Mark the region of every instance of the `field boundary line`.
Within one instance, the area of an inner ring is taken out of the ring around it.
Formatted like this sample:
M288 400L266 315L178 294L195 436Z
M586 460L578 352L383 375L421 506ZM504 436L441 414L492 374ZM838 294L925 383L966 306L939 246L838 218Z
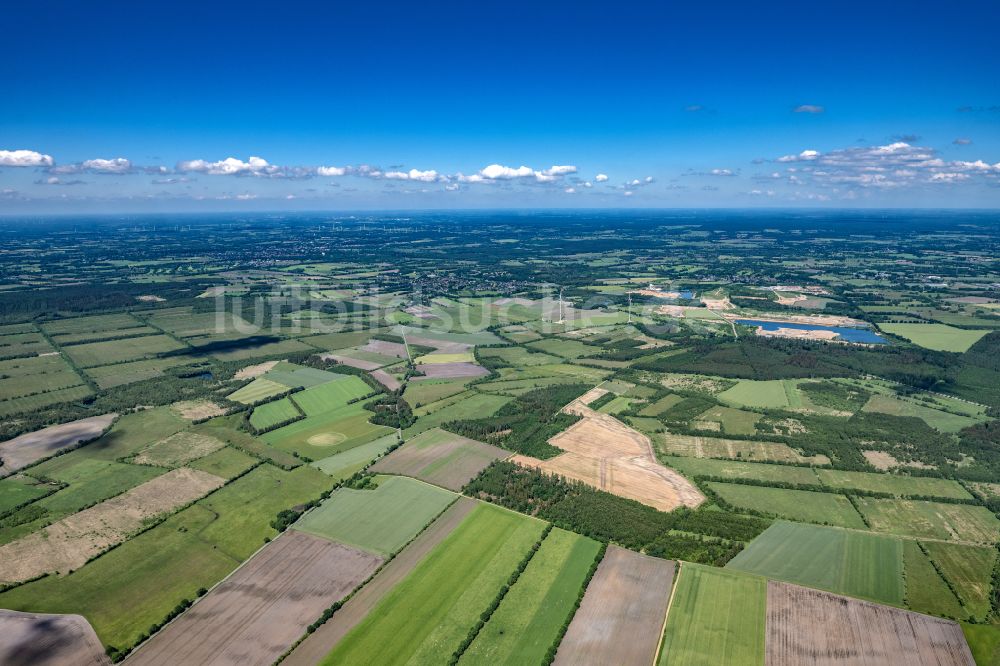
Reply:
M665 632L672 604L683 568L682 561L678 559L676 561L676 574L673 578L672 582L671 591L661 627L660 635L651 666L655 666L658 662L665 638Z
M241 569L245 566L257 555L271 544L277 541L286 532L282 531L273 539L266 542L223 578L210 587L203 595L196 597L184 612L178 614L139 644L135 645L124 658L119 663L125 663L141 650L140 649L169 626L187 614L190 609L197 605L200 601L208 596L215 589L227 581Z

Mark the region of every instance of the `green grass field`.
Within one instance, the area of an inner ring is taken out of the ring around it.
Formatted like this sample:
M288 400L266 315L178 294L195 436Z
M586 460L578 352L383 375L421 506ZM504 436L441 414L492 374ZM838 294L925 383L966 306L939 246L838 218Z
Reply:
M554 527L543 542L541 547L490 619L464 654L459 664L480 664L484 665L543 663L547 651L574 607L587 574L600 548L599 542Z
M315 416L344 406L349 402L373 393L373 389L357 376L344 376L344 378L311 387L292 395L292 398L307 416Z
M407 477L378 476L378 487L373 490L340 489L318 507L304 515L293 527L297 530L360 548L384 557L396 552L454 500L458 497L453 493Z
M781 408L801 406L801 401L794 380L739 380L736 385L718 394L719 400L736 407Z
M237 449L227 446L190 463L186 466L207 472L226 479L232 479L259 462L258 460Z
M962 429L977 424L982 420L965 415L954 414L916 403L910 400L903 400L890 396L878 394L873 394L862 409L866 412L876 412L899 416L912 416L922 419L930 426L944 432L957 432Z
M78 386L84 383L79 376L59 354L48 356L37 356L0 361L0 402L30 395Z
M962 607L958 599L935 569L916 541L907 539L903 541L905 584L905 604L911 610L959 619L965 619L968 614Z
M125 361L154 357L164 353L184 349L185 346L168 336L163 334L76 345L66 347L64 351L79 367L85 367L105 365Z
M917 345L928 349L961 353L966 351L990 330L971 330L955 328L944 324L932 323L886 323L879 324L879 328L886 332L903 338Z
M685 398L676 394L669 394L646 406L638 412L639 416L646 417L655 417L666 411L680 402Z
M324 659L323 664L379 664L383 666L398 664L440 663L454 652L543 531L544 523L490 504L481 504L412 571L410 575L389 592L373 610Z
M735 484L729 484L713 482L706 484L723 499L730 504L738 508L747 509L799 521L864 529L865 525L861 517L846 497L840 494Z
M447 381L434 380L415 382L409 382L404 391L403 396L413 408L418 408L459 393L463 392L469 380L465 379Z
M761 414L723 406L716 406L707 410L698 416L695 420L720 423L722 432L726 434L751 435L756 434L755 424L762 418Z
M858 496L857 500L860 511L865 515L873 530L893 534L936 539L969 541L979 543L994 543L1000 536L1000 520L984 506L978 506L911 500L879 499Z
M806 586L894 605L902 605L904 597L902 544L899 539L857 531L779 521L773 524L727 564L726 568L740 570Z
M0 516L15 507L43 496L54 487L42 484L29 477L14 476L0 480Z
M448 421L475 418L481 418L494 415L499 409L510 401L512 397L473 393L469 393L457 401L444 408L428 413L418 415L417 423L403 432L405 439L427 430L439 426Z
M483 358L498 358L514 366L523 367L557 363L561 363L561 358L540 352L534 352L524 347L515 347L489 348L480 350L479 353Z
M973 655L975 662L978 666L1000 666L1000 627L993 625L973 624L962 623L962 628Z
M927 496L962 499L971 499L971 495L957 482L945 479L926 477L912 477L900 475L821 469L815 471L823 485L840 489L855 489L874 492L887 493L899 496Z
M728 460L722 460L672 456L665 459L666 463L688 477L707 476L725 478L740 478L782 482L804 485L817 485L816 472L812 468L783 465L774 465Z
M281 450L295 453L313 460L318 460L368 442L390 433L392 428L371 424L367 420L373 415L359 403L353 403L315 415L267 433L260 437L263 441Z
M311 463L312 466L322 471L337 480L341 480L349 477L397 443L397 434L393 433L379 438L373 441Z
M229 400L246 404L253 404L287 392L290 388L262 377L258 377L248 384L227 396Z
M720 664L763 665L764 659L767 588L766 578L694 564L682 563L668 613L664 636L658 661L660 666L695 666Z
M576 340L571 340L560 338L548 338L529 343L526 346L534 350L547 354L564 358L573 359L598 354L602 351L600 347L587 345Z
M285 397L278 400L262 404L254 408L249 419L249 423L256 431L265 430L279 424L301 416L299 411L289 397Z
M991 577L997 557L997 549L929 541L924 543L932 561L940 568L945 578L951 583L957 594L971 614L981 620L990 612Z
M297 387L306 388L342 379L346 376L319 369L286 362L281 362L263 375L264 378L289 387Z

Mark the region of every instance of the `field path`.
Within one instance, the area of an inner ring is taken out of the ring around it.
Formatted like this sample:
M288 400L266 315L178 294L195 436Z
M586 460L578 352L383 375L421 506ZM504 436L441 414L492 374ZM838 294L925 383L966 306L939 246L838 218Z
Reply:
M462 496L433 522L394 558L366 585L336 612L332 618L304 640L282 663L291 666L312 666L322 661L340 640L367 616L385 595L408 575L431 550L448 536L479 503L475 500Z

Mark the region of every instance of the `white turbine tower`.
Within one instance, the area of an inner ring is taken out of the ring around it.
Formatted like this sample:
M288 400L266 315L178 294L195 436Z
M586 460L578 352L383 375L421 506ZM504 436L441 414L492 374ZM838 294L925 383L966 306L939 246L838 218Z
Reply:
M631 292L628 292L628 318L627 323L631 325L632 317L632 310L631 312L632 303Z

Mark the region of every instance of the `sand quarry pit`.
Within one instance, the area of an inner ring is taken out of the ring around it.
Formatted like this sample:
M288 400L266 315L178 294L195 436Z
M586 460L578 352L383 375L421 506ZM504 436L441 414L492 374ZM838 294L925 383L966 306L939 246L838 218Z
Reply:
M199 664L265 665L274 663L329 606L345 597L372 574L384 561L377 556L315 536L289 530L281 535L141 648L130 658L129 663L154 665Z
M89 623L81 615L63 615L28 613L0 609L0 664L8 666L103 666L111 663L105 654L103 646Z
M0 582L19 582L53 571L63 573L80 568L91 558L111 546L121 542L143 527L146 520L170 512L195 500L224 485L224 479L206 472L181 467L166 473L113 498L60 520L34 533L0 546Z
M642 555L610 544L558 649L554 663L558 665L587 664L653 664L666 613L675 567L674 562Z
M960 626L955 622L794 585L769 581L767 596L766 662L768 666L795 666L806 664L821 666L855 666L974 665L974 661Z
M578 399L566 406L562 411L582 416L581 420L549 440L550 444L567 452L545 461L522 455L515 455L510 460L519 464L580 481L599 489L640 502L663 511L671 511L679 506L696 507L706 499L693 484L675 471L664 466L657 460L649 438L609 415L599 413L589 408Z
M70 422L25 434L0 444L0 460L4 461L0 469L0 478L8 476L18 470L73 446L99 437L114 421L118 414L111 413Z

